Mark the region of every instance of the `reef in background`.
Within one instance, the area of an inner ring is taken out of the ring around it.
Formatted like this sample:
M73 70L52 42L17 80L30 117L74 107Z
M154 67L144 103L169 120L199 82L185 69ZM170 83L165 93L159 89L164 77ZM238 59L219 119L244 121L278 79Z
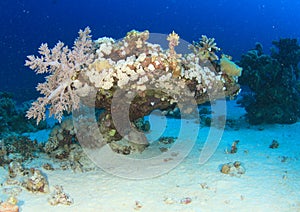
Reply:
M41 122L42 123L37 126L36 124L33 120L29 120L25 117L26 113L30 106L29 102L25 102L21 105L16 105L16 103L13 98L13 94L5 92L0 92L0 140L4 137L9 136L13 134L17 135L26 132L32 132L43 129L47 127L47 125L45 121Z
M267 55L263 53L262 45L258 43L254 49L249 51L243 55L239 63L240 66L243 67L243 73L239 81L241 84L250 88L251 92L244 94L242 99L240 102L245 108L247 112L247 118L251 124L272 123L290 124L295 123L300 116L300 92L299 73L300 73L298 65L300 61L300 47L298 44L296 39L285 38L272 42L274 46L271 50L271 55Z

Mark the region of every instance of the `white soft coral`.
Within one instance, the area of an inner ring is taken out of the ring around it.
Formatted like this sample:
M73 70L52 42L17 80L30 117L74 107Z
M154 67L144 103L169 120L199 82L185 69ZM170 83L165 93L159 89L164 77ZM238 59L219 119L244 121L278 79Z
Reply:
M55 118L61 121L64 111L69 112L78 107L79 103L79 98L76 93L75 89L72 85L73 82L84 69L86 67L93 62L94 55L92 49L93 49L93 45L90 34L90 30L87 26L84 31L80 30L79 32L79 36L75 41L72 50L65 46L63 42L58 42L54 48L49 49L47 44L42 44L39 49L40 57L28 56L25 65L28 66L38 74L48 73L51 74L45 77L46 81L37 85L37 90L45 96L39 98L34 102L33 102L31 107L27 112L27 117L37 119L37 123L46 118L45 114L46 108L49 104L50 116L54 115Z

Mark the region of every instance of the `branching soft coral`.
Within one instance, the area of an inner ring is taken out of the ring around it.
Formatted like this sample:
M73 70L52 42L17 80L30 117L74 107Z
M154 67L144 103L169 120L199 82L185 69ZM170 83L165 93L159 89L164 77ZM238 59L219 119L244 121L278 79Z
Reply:
M54 48L49 49L47 44L42 44L39 49L40 57L32 56L34 55L28 56L28 60L26 60L25 66L28 66L38 74L49 73L44 83L38 84L37 89L40 93L44 95L43 97L39 97L35 102L33 102L31 107L28 111L26 116L29 118L36 118L38 123L46 118L45 115L46 108L49 104L50 116L55 115L53 116L61 122L63 111L70 112L78 107L79 102L79 98L76 94L76 90L73 83L77 78L80 72L84 71L87 66L93 62L93 58L94 56L92 52L93 46L92 40L90 34L91 30L87 27L84 31L80 30L79 33L79 37L75 40L73 48L71 50L61 42L58 42Z

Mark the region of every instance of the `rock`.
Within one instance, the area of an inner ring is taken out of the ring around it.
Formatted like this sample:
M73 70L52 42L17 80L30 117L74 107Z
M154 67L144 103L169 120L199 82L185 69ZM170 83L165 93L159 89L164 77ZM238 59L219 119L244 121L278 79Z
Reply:
M16 161L12 161L9 165L8 168L9 176L10 178L14 178L18 175L21 175L24 170L24 169L20 163Z
M225 174L228 174L230 171L230 167L232 167L228 164L224 164L221 169L221 172Z
M42 173L41 171L37 169L32 168L30 169L29 178L25 180L22 184L22 186L26 188L29 191L35 193L41 192L42 193L48 193L49 191L49 187L48 182L46 178Z
M269 148L274 149L278 148L279 146L279 144L277 140L273 140L270 146L269 147Z
M185 197L184 199L183 197L180 201L181 204L190 204L192 201L193 200L189 197Z
M51 171L55 169L53 167L50 163L46 163L42 165L42 168L46 170L51 170Z
M241 163L242 162L236 161L234 163L230 162L230 163L223 164L220 171L224 174L228 174L232 176L236 176L240 177L241 175L245 173L245 171L246 171L244 167Z
M170 144L174 143L177 138L175 137L170 137L172 136L166 137L168 136L163 136L159 138L158 142L164 144Z
M147 139L144 134L135 130L131 130L128 135L124 136L125 139L128 140L129 144L133 150L135 150L139 152L143 152L145 149L145 148L149 146L148 140Z
M167 204L172 204L176 203L176 200L175 199L170 197L166 197L164 200L164 203Z

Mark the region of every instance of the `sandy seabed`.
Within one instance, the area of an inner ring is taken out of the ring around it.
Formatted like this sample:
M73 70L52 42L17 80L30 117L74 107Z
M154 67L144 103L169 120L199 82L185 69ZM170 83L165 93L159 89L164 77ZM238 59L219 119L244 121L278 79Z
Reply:
M34 194L24 190L18 195L20 211L28 212L37 211L82 211L86 212L93 211L197 211L300 211L300 123L289 125L269 125L251 126L242 121L237 128L233 129L226 127L218 147L210 159L204 164L199 164L199 156L207 137L209 127L201 128L196 142L192 150L180 164L165 174L150 179L138 180L125 179L108 173L100 169L82 173L75 173L70 170L58 170L50 171L42 170L47 176L51 190L54 185L62 185L66 193L70 195L74 202L71 206L63 205L51 206L47 200L50 194ZM220 168L223 164L236 161L240 161L246 169L245 173L239 176L231 176L220 172ZM236 105L234 101L228 103L227 111L229 119L239 120L245 114L244 110ZM235 140L239 140L238 151L234 154L226 154L226 151ZM45 162L52 162L44 157L31 161L30 165L38 168ZM175 128L179 120L172 120L168 122L167 134L172 135ZM0 168L0 181L4 182L8 171ZM268 148L274 139L280 143L277 149ZM1 199L5 199L7 195L1 191ZM151 155L151 148L146 153ZM197 132L188 132L192 134ZM161 161L165 163L169 161Z

